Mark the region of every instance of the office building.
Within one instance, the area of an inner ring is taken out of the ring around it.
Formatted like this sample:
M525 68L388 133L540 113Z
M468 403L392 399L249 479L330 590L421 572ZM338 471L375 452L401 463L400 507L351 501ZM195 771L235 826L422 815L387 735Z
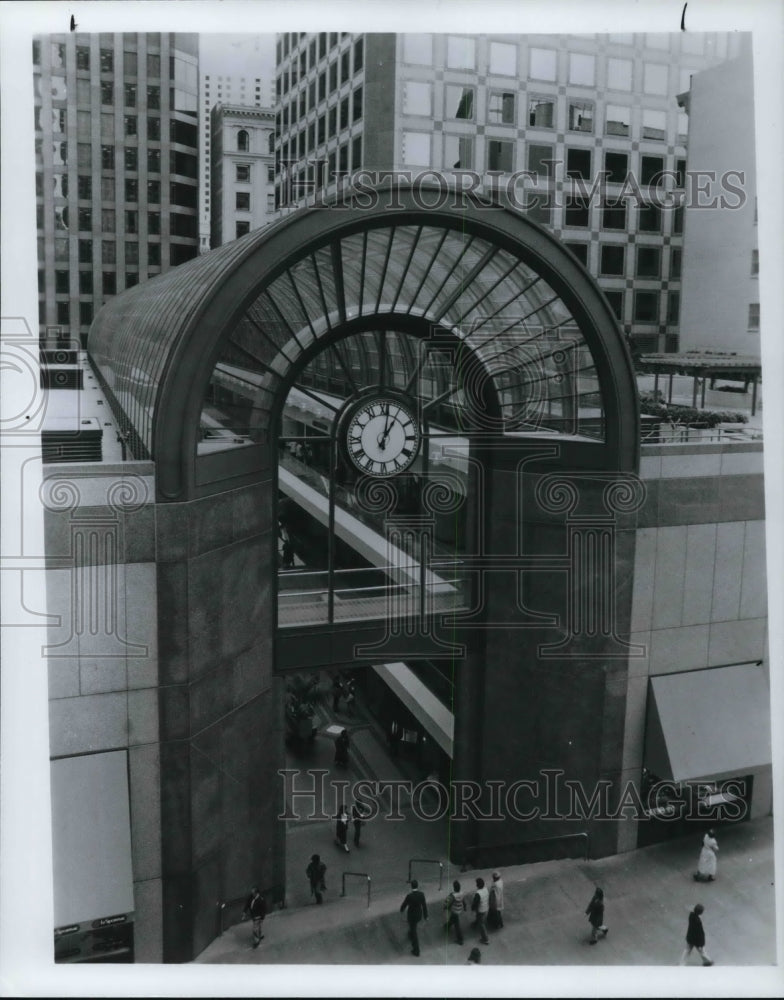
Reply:
M739 39L723 34L473 36L453 34L284 34L277 41L279 124L278 204L304 204L315 189L334 190L336 180L359 170L439 171L465 188L467 170L480 174L482 191L505 191L511 176L513 200L559 237L600 283L622 327L639 351L677 350L683 215L657 207L656 188L683 192L689 119L675 98L688 88L691 75L736 53ZM606 200L597 188L602 170L607 173Z
M39 326L42 337L85 342L89 327L100 306L114 295L192 258L198 250L197 37L186 34L133 33L80 35L74 34L39 37L33 42L39 292Z
M275 171L274 143L275 113L272 109L256 108L219 103L213 107L211 115L211 243L214 248L267 224L276 216L274 187Z

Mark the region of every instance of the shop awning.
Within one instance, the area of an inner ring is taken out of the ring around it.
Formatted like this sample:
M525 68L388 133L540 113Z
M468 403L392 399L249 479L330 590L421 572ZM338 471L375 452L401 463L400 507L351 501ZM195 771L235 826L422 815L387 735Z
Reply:
M763 666L754 664L740 665L650 677L645 752L645 767L660 778L678 782L682 781L743 775L771 763L769 686Z

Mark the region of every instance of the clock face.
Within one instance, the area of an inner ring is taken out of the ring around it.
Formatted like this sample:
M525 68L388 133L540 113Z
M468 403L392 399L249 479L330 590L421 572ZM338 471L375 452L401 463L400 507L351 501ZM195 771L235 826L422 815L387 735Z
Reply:
M411 407L392 396L378 395L356 407L348 423L345 444L348 456L359 472L376 477L389 477L402 472L409 468L417 456L420 444L420 429Z

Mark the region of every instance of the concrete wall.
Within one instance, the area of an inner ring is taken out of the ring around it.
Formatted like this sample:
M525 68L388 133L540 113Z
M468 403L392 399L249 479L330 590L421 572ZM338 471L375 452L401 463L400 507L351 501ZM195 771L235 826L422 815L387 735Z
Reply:
M643 447L640 475L647 489L647 499L639 514L634 567L634 587L631 615L631 640L643 646L646 655L630 659L627 685L623 779L638 782L643 763L648 676L767 660L766 574L762 443L728 443L699 445L652 445ZM767 814L771 809L770 772L755 777L753 814ZM636 847L636 824L630 821L620 831L619 850Z
M255 881L272 899L282 899L284 831L278 820L276 769L283 753L280 693L272 676L272 577L269 568L276 544L260 494L270 490L266 483L186 504L155 506L151 464L127 463L118 469L111 466L49 467L45 492L49 606L61 623L50 628L50 733L53 758L123 748L128 754L137 962L189 961L218 934L219 903L244 895Z

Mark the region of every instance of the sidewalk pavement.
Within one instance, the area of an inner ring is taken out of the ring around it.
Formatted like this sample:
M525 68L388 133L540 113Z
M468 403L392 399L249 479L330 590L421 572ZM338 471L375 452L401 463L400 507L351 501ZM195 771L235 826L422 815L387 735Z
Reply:
M777 962L773 868L773 819L767 818L717 829L720 848L718 876L714 883L695 883L692 878L700 848L693 838L683 838L599 860L563 860L505 868L505 928L491 933L489 946L482 946L483 964L530 966L676 966L681 957L689 910L698 902L703 903L708 952L717 966L771 966ZM250 923L231 927L196 959L197 964L252 964L465 965L470 948L478 944L476 931L464 926L465 943L462 947L445 937L442 904L454 877L469 889L480 874L488 881L490 872L445 870L443 889L439 890L437 872L420 880L430 907L429 922L420 925L421 959L411 955L400 905L407 890L407 872L386 853L378 835L357 852L391 869L382 891L374 891L368 908L362 884L353 885L345 898L341 898L335 862L324 905L298 906L270 913L264 923L264 940L257 950L250 948ZM584 911L596 884L604 888L608 936L589 947L589 925ZM695 952L689 962L700 964Z

